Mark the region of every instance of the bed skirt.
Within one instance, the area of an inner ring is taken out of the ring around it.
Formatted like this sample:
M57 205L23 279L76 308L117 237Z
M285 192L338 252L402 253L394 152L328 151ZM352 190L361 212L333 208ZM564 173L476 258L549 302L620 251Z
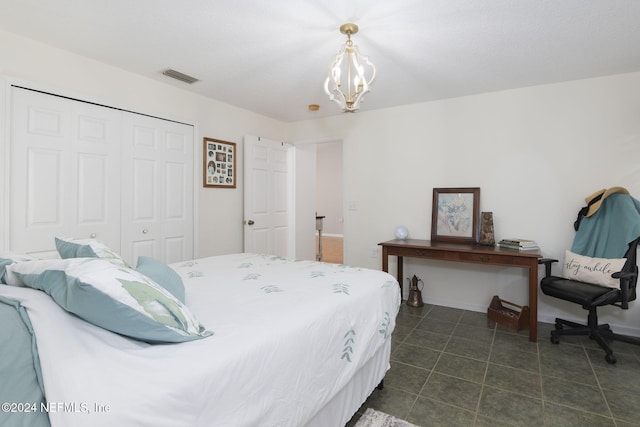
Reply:
M311 427L344 426L352 417L383 379L390 366L391 340L390 336L386 342L376 353L353 377L349 383L337 394L328 403L305 427Z

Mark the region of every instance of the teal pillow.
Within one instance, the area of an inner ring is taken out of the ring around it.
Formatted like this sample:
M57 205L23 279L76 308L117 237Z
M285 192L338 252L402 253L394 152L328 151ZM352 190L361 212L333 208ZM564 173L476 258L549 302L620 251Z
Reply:
M181 277L170 267L161 261L150 257L143 256L139 256L135 270L147 276L170 292L183 303L185 302L185 289Z
M11 265L7 268L28 286L46 292L64 309L95 325L122 335L151 343L170 343L194 340L213 335L195 317L186 306L169 292L149 278L134 270L118 266L109 261L97 258L74 258L63 260L47 260L23 262Z
M77 258L100 258L108 260L115 264L125 267L130 267L118 254L101 242L91 239L66 239L55 237L55 243L57 251L62 259Z

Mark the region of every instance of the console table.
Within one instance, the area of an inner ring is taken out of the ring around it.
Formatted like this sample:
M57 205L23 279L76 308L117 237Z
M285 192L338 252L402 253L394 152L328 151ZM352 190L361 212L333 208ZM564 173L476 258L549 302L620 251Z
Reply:
M397 276L402 293L403 267L403 257L443 260L455 262L462 262L528 268L529 272L529 341L537 342L537 312L538 290L538 259L542 255L537 251L521 251L504 249L497 247L474 244L434 242L427 240L408 239L404 240L392 240L378 244L382 247L382 270L388 273L388 256L397 256Z

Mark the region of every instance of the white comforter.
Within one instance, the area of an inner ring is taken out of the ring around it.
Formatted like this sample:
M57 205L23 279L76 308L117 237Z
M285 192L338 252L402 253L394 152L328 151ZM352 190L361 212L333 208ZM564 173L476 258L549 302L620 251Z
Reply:
M379 271L250 254L235 254L173 264L185 283L187 304L198 318L215 335L198 341L166 345L151 345L123 337L94 326L61 310L46 293L29 289L0 286L0 294L20 300L27 309L36 334L52 427L95 426L279 426L303 426L349 381L351 377L383 344L393 330L400 299L398 284L392 276Z

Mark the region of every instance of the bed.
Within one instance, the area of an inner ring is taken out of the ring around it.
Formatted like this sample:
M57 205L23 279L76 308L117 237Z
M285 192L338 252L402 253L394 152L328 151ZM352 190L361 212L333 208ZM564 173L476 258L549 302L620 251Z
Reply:
M86 254L61 260L47 260L51 265L63 264L55 274L25 267L38 261L7 262L4 276L35 281L27 286L0 285L0 314L3 355L0 364L0 376L7 379L0 387L0 398L3 402L0 424L59 427L131 425L146 426L319 426L343 426L382 380L389 367L391 339L400 302L399 284L393 277L381 271L257 254L242 253L199 259L165 266L183 285L184 305L196 323L191 335L180 342L163 342L165 338L134 338L115 328L118 334L86 320L102 307L93 307L88 314L71 314L66 306L72 299L46 287L71 265L95 268L97 261L86 262ZM165 280L138 267L118 266L119 272L130 269L158 284ZM121 321L123 315L110 315L106 322Z

